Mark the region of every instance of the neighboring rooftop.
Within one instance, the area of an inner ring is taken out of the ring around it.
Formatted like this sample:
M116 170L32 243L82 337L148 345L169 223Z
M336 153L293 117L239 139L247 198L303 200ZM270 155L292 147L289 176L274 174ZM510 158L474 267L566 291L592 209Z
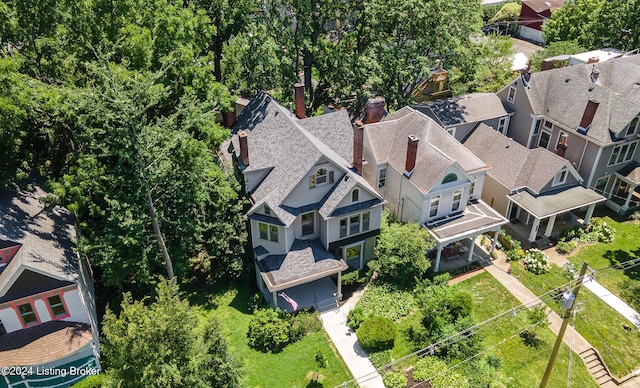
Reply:
M455 97L434 101L414 106L414 109L427 115L435 119L441 125L445 127L465 123L472 123L504 116L508 114L499 97L494 93L473 93Z
M476 235L480 232L508 223L508 220L501 215L495 210L482 201L472 201L461 214L427 223L426 226L430 234L441 244L470 236Z
M555 175L568 164L567 160L543 148L528 149L485 124L480 124L464 142L464 146L472 152L484 162L492 167L487 173L513 191L525 187L537 194L554 179Z
M522 3L526 5L533 10L538 13L540 13L546 10L550 10L552 11L559 8L564 4L564 0L522 0Z

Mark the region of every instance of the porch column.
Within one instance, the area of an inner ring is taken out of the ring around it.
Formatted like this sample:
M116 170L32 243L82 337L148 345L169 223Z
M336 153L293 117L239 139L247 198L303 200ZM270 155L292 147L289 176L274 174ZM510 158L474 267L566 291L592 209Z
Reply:
M614 177L614 179L609 191L607 194L607 199L611 199L611 198L614 194L613 195L614 190L616 190L618 186L617 185L618 178L616 177ZM606 186L605 189L606 191Z
M510 214L512 209L513 203L509 197L508 199L508 203L506 211L505 218L510 219Z
M546 228L544 234L548 239L551 236L556 219L556 215L554 214L548 219Z
M536 241L536 237L540 223L540 219L536 217L534 217L534 220L529 237L529 241L532 242Z
M627 189L628 187L629 192L626 199L624 206L625 209L629 208L630 202L636 187L631 185L627 184Z
M337 297L340 299L338 300L342 300L341 287L341 272L338 272L337 281Z
M499 229L495 231L492 243L491 248L489 252L490 258L491 256L495 250L495 249L498 239L500 229Z
M434 272L438 272L439 270L439 266L441 257L442 249L442 245L440 244L438 244L437 248L437 252L435 261Z
M589 204L585 217L583 221L583 225L588 225L590 221L594 211L596 205L595 203L590 205Z
M279 308L278 307L277 297L277 293L275 290L273 293L272 291L273 307L275 309Z
M477 236L473 236L471 239L471 242L467 258L467 261L470 262L472 261L472 257L475 245L475 241Z

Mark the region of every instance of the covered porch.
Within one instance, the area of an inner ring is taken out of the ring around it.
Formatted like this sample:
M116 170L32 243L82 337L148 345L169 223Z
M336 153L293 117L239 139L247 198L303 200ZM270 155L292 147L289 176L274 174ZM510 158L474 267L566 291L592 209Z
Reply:
M617 212L623 212L636 207L640 206L640 192L637 191L640 184L640 164L636 162L633 162L614 174L614 178L613 183L607 197L609 200L607 205Z
M318 240L295 240L290 250L286 254L272 255L265 251L256 261L257 282L268 303L274 308L279 308L291 312L311 306L320 311L335 308L342 297L341 290L341 273L349 267L343 260L337 258L330 252L325 249ZM254 247L254 251L262 251ZM291 298L288 302L286 298Z
M489 255L494 251L499 231L502 225L507 224L508 220L482 201L478 200L469 204L461 214L432 222L424 224L425 227L436 241L436 255L433 268L436 273L449 266L443 265L441 270L441 261L447 261L458 260L462 255L467 262L473 262L477 236L487 232L493 232L494 236Z
M509 200L507 213L511 219L515 218L523 222L528 229L525 240L534 245L541 239L548 239L553 235L558 219L565 224L567 220L562 217L574 210L586 207L587 211L581 224L585 225L589 223L596 205L607 199L593 190L579 186L550 194L535 196L524 190L507 196ZM544 224L543 233L539 236L540 226Z

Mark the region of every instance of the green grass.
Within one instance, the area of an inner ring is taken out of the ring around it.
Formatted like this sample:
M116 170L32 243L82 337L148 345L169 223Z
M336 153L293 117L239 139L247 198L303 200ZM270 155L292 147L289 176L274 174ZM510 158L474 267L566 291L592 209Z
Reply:
M417 350L416 345L411 340L408 335L408 330L412 327L416 328L421 326L423 317L422 313L418 310L414 309L411 314L396 321L396 325L398 332L392 351L392 356L394 360L397 360L412 353Z
M599 351L611 373L618 377L622 377L635 370L640 366L640 355L637 351L640 347L640 334L636 331L627 331L623 328L623 324L630 324L627 320L616 312L585 288L582 288L578 297L579 306L581 310L576 321L577 331L593 346ZM537 296L567 283L568 279L563 269L552 264L549 274L535 275L525 270L522 265L513 263L512 267L514 275ZM548 297L543 298L549 307L558 312L560 307L558 302ZM584 248L598 247L595 245ZM612 245L610 244L597 244L601 245Z
M236 284L226 290L217 291L214 296L205 297L202 288L192 293L193 303L202 306L204 315L215 317L220 323L223 333L227 340L231 351L235 358L241 361L243 365L244 379L241 386L250 387L290 387L321 386L332 387L353 379L346 366L331 344L329 339L324 331L315 332L308 335L296 343L288 345L282 352L274 354L260 352L250 348L247 343L247 333L251 315L248 310L248 306L254 291L252 287L247 284ZM312 380L316 378L317 367L314 354L319 350L328 358L328 367L320 370L320 385L314 385Z
M520 312L514 317L509 315L483 331L485 348L499 344L486 353L502 358L503 364L496 376L496 386L504 385L508 387L537 387L542 379L556 336L550 329L538 328L539 337L543 342L539 347L535 348L525 345L519 336L507 339L529 325L525 312ZM459 287L468 291L473 295L476 305L473 315L480 322L485 320L521 304L515 297L488 273L485 272L459 283ZM566 386L568 373L569 349L564 343L560 350L548 385L554 387ZM578 355L574 353L572 368L572 381L574 386L585 387L598 387L588 372ZM504 343L498 344L506 339Z

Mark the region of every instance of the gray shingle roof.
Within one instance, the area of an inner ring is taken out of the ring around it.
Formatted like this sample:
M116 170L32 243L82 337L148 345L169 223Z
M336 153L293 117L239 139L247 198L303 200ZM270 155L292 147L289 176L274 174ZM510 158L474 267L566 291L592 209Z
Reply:
M604 202L606 198L592 190L580 186L576 186L565 190L548 195L533 196L528 192L523 190L508 196L512 201L534 215L538 218L545 218L554 214L558 214L580 208L595 203Z
M433 114L441 126L450 126L465 123L474 123L499 117L506 116L507 113L500 98L494 93L474 93L456 97L434 101L414 106L414 109L431 116L429 112Z
M78 279L78 267L77 256L73 250L75 230L72 217L67 210L59 206L51 207L46 207L39 199L47 194L37 184L33 182L34 192L29 192L22 190L15 186L11 190L0 193L0 239L16 242L23 246L0 274L0 298L10 289L13 277L24 269L45 275L58 280L76 283Z
M265 178L260 182L252 193L256 200L254 206L248 212L252 213L265 203L273 210L284 225L290 225L298 214L296 210L283 206L283 202L295 187L307 178L308 171L322 158L329 160L341 169L363 188L381 200L384 199L365 180L351 169L351 152L353 141L352 127L346 112L336 112L307 119L299 120L286 109L265 92L259 92L239 116L233 131L232 143L235 150L240 150L237 134L240 130L248 131L249 165L244 168L244 173L261 170L270 170ZM318 208L324 204L318 203ZM315 132L319 137L313 136Z
M405 169L407 142L408 136L413 135L419 137L415 169L409 180L423 193L428 192L443 176L446 171L457 163L467 172L471 172L487 168L486 164L463 146L432 119L408 106L386 117L381 123L365 125L365 146L368 155L372 155L375 164L387 164L402 174Z
M575 131L579 125L589 98L599 101L599 106L586 136L603 145L611 144L630 121L640 113L640 84L636 84L640 79L640 56L634 56L614 59L593 65L578 65L534 73L526 90L534 113L548 118ZM591 73L594 67L601 72L596 83L592 82Z
M568 166L567 160L543 148L528 149L485 124L480 124L464 142L464 146L493 168L487 173L512 190L526 187L537 194L548 184L553 181L556 174L563 168Z

